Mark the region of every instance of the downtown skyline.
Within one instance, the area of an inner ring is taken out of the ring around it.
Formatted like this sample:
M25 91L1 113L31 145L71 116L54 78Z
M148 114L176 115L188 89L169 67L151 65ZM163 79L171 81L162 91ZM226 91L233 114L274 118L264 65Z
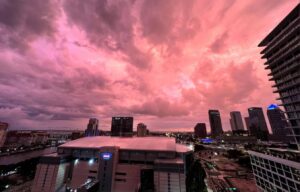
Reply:
M260 53L262 49L257 47L260 40L279 23L298 2L297 0L283 1L265 1L194 1L190 2L172 1L157 2L147 1L124 2L120 1L100 1L104 4L94 1L80 2L59 1L20 3L13 5L14 1L1 1L0 6L0 29L3 35L0 39L1 44L0 59L0 121L8 122L13 129L81 128L85 130L87 118L95 117L99 119L99 129L109 130L112 116L125 115L134 116L134 123L144 122L153 131L164 131L173 130L192 131L196 122L205 122L209 129L207 110L212 109L220 110L224 131L230 130L229 115L230 111L241 111L243 117L247 116L247 108L252 107L262 107L265 113L270 103L278 103L271 87L273 83L268 81L268 72L264 68Z

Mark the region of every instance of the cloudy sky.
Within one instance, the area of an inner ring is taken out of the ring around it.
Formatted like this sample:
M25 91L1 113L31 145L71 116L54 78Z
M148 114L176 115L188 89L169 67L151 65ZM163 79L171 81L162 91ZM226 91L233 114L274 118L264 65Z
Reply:
M264 61L260 59L258 44L285 15L297 4L299 0L240 0L127 0L65 0L0 0L0 120L10 123L10 129L85 129L89 117L96 117L100 119L100 128L108 130L110 126L111 116L122 115L134 116L135 123L142 122L146 123L150 130L191 130L197 122L208 122L208 109L220 109L224 128L229 129L229 111L240 110L245 117L249 106L267 107L270 103L274 103L277 95L273 94L270 83L263 65Z

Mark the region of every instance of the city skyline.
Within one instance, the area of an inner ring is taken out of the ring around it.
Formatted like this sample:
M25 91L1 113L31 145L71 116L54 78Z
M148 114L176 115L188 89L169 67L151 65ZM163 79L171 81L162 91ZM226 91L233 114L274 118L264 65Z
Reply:
M82 11L81 4L51 1L44 3L19 4L15 6L9 1L0 4L0 25L3 35L0 39L1 44L0 61L1 65L0 78L0 120L9 123L11 129L21 129L76 128L85 129L87 119L94 117L100 120L101 129L110 130L111 116L116 116L120 113L135 117L135 122L143 122L152 130L192 130L196 122L204 122L209 126L207 111L212 108L220 110L224 131L231 130L228 115L230 111L241 111L243 117L247 117L247 107L262 107L266 118L266 108L272 103L276 103L275 99L278 95L272 93L271 85L259 54L262 49L257 47L258 42L299 2L295 1L263 1L255 2L247 1L197 2L193 4L176 1L167 9L168 2L151 3L150 1L138 1L134 4L117 2L104 4L83 3L84 10L79 17L78 12ZM97 21L93 16L94 7L100 8L100 14ZM149 10L157 9L162 13L154 15ZM19 11L10 11L17 7ZM205 11L210 7L214 7L209 11ZM31 13L35 9L35 14Z

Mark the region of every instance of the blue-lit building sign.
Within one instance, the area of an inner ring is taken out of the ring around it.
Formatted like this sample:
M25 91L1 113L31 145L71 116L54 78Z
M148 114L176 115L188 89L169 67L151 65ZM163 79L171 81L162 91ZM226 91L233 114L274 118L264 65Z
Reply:
M202 141L200 142L205 143L213 143L214 140L210 138L205 138L200 140Z
M272 104L268 106L268 110L273 110L279 108L278 105L274 104Z
M103 160L110 160L112 157L112 153L108 152L103 152L105 153L101 153L101 156Z

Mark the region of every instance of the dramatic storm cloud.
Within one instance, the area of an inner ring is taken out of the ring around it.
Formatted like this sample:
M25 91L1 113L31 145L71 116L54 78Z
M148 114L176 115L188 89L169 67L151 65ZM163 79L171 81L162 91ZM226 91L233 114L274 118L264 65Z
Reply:
M245 117L248 106L259 106L265 108L268 104L276 102L268 77L259 54L261 50L256 44L297 4L297 0L284 1L278 0L244 1L230 0L226 1L196 0L187 1L177 0L88 0L84 1L54 0L0 0L0 121L7 121L12 129L84 129L89 117L96 117L100 119L100 128L108 130L110 126L110 117L116 115L129 115L135 117L135 123L142 122L146 123L150 130L190 130L198 122L208 122L207 109L220 109L225 129L229 129L229 111L240 110Z

